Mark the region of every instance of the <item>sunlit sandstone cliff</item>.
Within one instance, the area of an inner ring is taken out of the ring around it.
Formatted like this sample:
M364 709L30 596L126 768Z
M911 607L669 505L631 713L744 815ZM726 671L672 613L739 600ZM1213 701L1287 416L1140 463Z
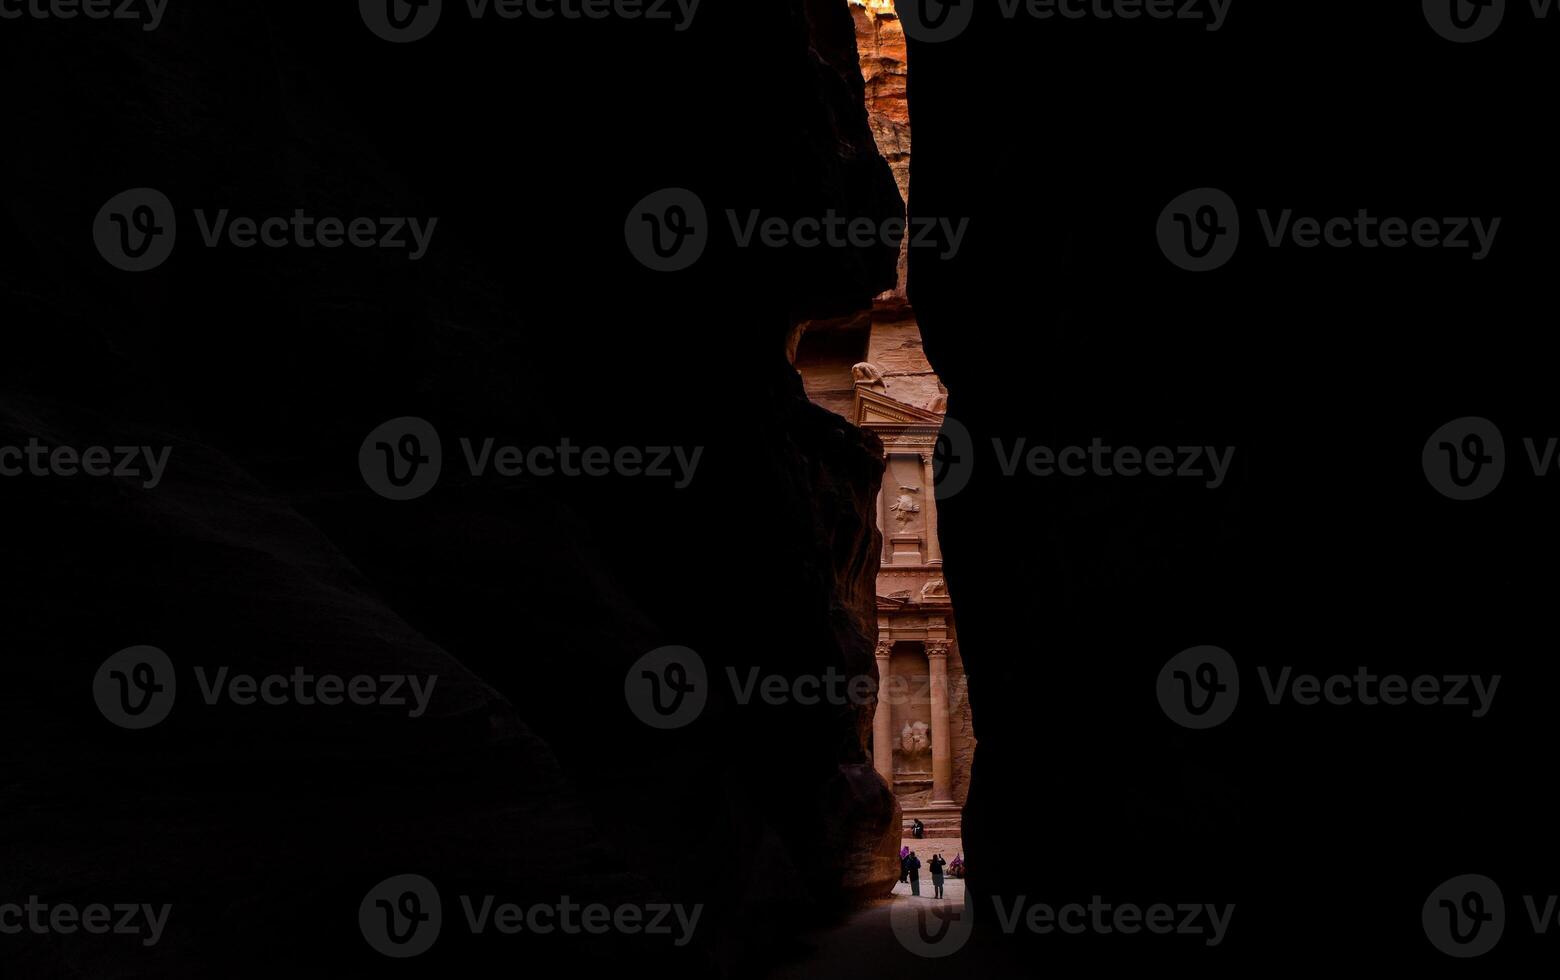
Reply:
M906 297L909 235L900 247L895 287L876 296L870 310L846 317L804 322L792 337L792 357L812 400L878 436L885 445L885 471L876 522L882 537L877 585L878 667L887 684L908 692L905 702L880 706L874 719L873 752L876 769L892 784L907 821L920 817L935 834L958 835L960 808L968 795L975 743L963 659L959 652L951 602L942 572L932 461L947 394L924 354L919 326ZM902 198L909 196L911 138L906 97L907 59L903 29L888 0L850 0L870 131L881 155L889 162Z

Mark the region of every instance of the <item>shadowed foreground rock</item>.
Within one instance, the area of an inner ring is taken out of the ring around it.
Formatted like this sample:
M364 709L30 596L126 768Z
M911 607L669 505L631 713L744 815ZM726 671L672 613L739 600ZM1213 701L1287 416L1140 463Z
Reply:
M800 921L824 921L892 885L899 812L864 751L872 706L739 703L725 677L755 667L784 676L872 673L877 446L805 400L783 344L798 317L845 315L894 282L893 250L740 250L728 238L725 210L888 217L900 208L890 171L872 146L845 3L776 0L709 12L687 33L638 22L539 25L447 19L427 42L389 46L365 30L354 7L172 6L160 31L143 35L98 22L30 24L5 39L4 78L38 85L14 116L5 179L0 289L11 348L1 367L0 445L172 447L161 483L75 475L4 478L12 681L7 684L0 899L172 903L164 938L150 949L122 936L3 936L0 958L16 976L337 976L391 965L367 946L356 918L368 889L393 874L423 874L440 889L444 922L437 944L405 969L609 965L719 973L749 970ZM385 250L207 247L195 213L440 218L425 258ZM703 907L694 937L471 935L460 895L509 902L681 903ZM422 714L392 706L206 703L200 681L222 668L234 675L411 675L437 680ZM477 475L467 461L489 437L501 445L699 448L694 479ZM652 274L623 248L624 217L636 200L667 185L694 189L716 223L706 255L686 274ZM102 202L130 187L158 187L178 209L179 244L165 267L130 275L101 260L88 233ZM696 649L714 682L705 713L682 730L652 731L629 712L622 685L630 663L667 643ZM92 677L110 653L144 643L165 651L179 674L169 719L141 732L110 725L92 702ZM426 418L442 437L444 472L426 497L392 502L367 489L357 463L365 434L400 415Z

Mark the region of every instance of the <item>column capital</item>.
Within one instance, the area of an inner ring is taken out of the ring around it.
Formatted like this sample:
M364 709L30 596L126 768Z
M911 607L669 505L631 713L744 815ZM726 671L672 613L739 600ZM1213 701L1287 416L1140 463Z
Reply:
M889 659L894 642L892 639L883 639L879 638L876 644L875 655L877 659Z
M946 639L928 639L924 641L925 654L929 658L946 658L949 652L951 645L951 641Z

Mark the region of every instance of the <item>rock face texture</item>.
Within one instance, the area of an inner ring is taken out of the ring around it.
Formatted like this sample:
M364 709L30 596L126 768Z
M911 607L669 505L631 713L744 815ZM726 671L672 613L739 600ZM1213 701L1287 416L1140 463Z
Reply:
M11 113L0 213L0 291L10 348L0 367L0 446L150 446L170 449L161 482L65 475L4 477L7 564L24 573L6 597L14 676L1 695L6 722L0 897L173 904L164 940L143 950L108 937L30 936L0 944L8 976L342 976L383 967L356 925L365 892L392 874L425 874L443 895L444 929L419 970L628 964L714 975L748 972L801 921L836 914L893 883L898 810L865 751L871 705L743 702L728 676L872 675L878 450L869 436L806 401L784 346L798 317L847 315L895 283L890 249L744 249L731 239L726 211L888 217L903 206L867 125L849 9L835 0L771 0L707 9L686 33L648 22L524 23L470 19L458 4L427 40L392 46L367 31L354 4L303 12L272 4L172 5L156 33L103 22L33 23L7 35L0 74L38 93ZM677 902L704 910L693 939L473 934L458 895L509 902ZM213 218L289 216L439 219L426 256L373 248L240 247L201 234ZM232 675L437 677L426 707L245 703L201 688L220 669ZM680 447L700 459L687 484L640 474L502 476L478 463L486 440L516 446ZM178 210L179 242L165 266L134 275L109 266L92 244L93 217L111 196L138 186L160 189ZM652 273L624 248L624 220L639 199L666 186L692 189L711 216L707 251L684 273ZM180 673L169 719L142 732L110 725L93 702L93 675L110 653L142 643L163 649ZM371 429L401 415L423 417L441 434L443 473L425 497L389 501L365 485L358 452ZM671 643L697 651L709 673L709 704L678 730L649 729L624 699L629 665Z
M901 244L894 288L876 296L869 311L845 317L803 322L792 336L791 356L811 400L873 433L884 443L886 467L878 504L878 523L885 536L877 579L879 674L888 671L891 685L917 692L884 709L873 740L877 769L893 784L907 827L918 818L935 834L958 837L960 807L967 798L976 740L967 694L968 684L937 542L934 499L926 466L937 445L937 430L948 395L926 358L917 321L907 298L909 236ZM893 4L882 0L851 0L870 130L882 156L890 162L901 196L909 193L911 139L906 94L907 69L904 33ZM930 696L933 687L943 688L947 695ZM937 651L935 672L927 651Z
M904 32L891 0L849 0L865 87L869 123L876 146L889 164L902 197L909 198L911 138L907 93L908 67ZM901 246L894 289L877 298L879 308L905 303L909 243L908 238Z

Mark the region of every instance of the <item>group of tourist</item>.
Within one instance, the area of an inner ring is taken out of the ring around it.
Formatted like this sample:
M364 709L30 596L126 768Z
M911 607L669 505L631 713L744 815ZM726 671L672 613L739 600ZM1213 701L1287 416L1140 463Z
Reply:
M931 875L935 898L944 898L945 871L954 877L964 877L964 863L961 855L956 855L952 862L946 862L939 853L934 853L928 863ZM900 854L901 870L900 883L909 882L912 896L920 896L920 874L921 862L918 856L908 847L903 847Z

